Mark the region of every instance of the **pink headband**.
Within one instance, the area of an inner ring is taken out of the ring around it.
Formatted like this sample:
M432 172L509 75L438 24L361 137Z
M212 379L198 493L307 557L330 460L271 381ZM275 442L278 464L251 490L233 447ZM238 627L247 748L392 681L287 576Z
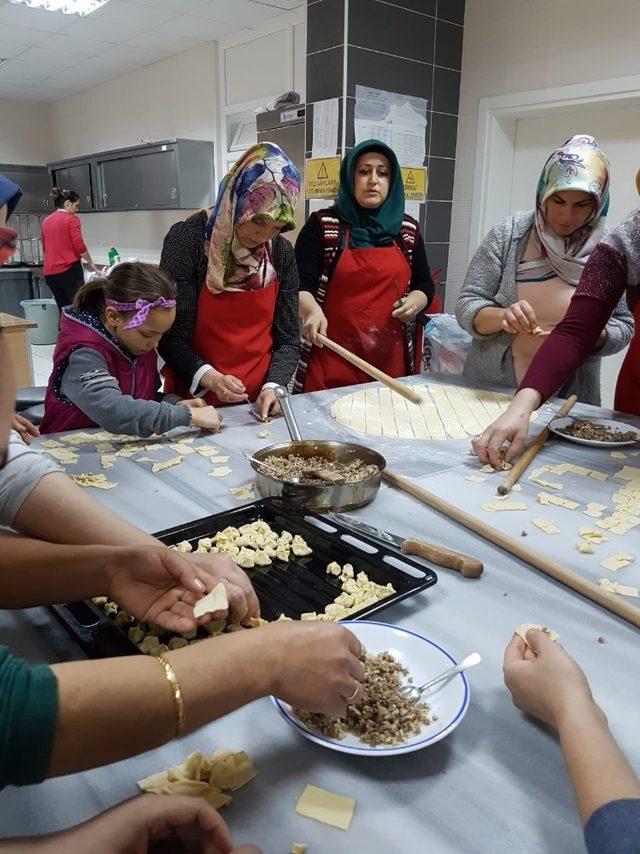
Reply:
M137 328L147 320L150 310L154 308L163 308L167 309L176 307L176 300L172 299L168 300L161 297L152 302L144 299L139 299L134 302L128 303L123 303L110 299L106 299L106 304L122 312L133 311L137 312L134 316L123 328L126 329Z

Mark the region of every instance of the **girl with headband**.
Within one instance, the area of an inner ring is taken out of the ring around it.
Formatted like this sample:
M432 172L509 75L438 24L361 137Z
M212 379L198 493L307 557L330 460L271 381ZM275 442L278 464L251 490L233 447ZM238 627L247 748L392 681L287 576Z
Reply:
M155 266L139 263L125 263L117 266L107 278L93 279L78 290L72 307L64 309L45 401L45 415L39 430L48 433L99 426L111 432L145 437L163 433L177 427L191 425L216 432L221 424L217 410L199 400L180 400L176 395L160 399L156 348L161 337L171 326L175 317L175 283Z

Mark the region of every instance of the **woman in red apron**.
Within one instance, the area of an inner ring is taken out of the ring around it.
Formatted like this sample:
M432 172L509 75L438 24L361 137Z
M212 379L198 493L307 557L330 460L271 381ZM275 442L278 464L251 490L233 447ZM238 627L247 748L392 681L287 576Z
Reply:
M207 403L218 407L250 400L262 418L279 410L273 387L290 381L299 351L297 313L298 278L292 246L280 234L295 227L294 214L301 182L295 166L279 147L269 142L249 148L221 183L216 203L209 215L204 210L173 226L165 239L160 265L177 283L177 320L159 350L165 361L165 392L203 396Z
M431 303L434 288L418 223L404 212L404 190L399 166L394 152L382 142L370 140L358 145L346 155L341 166L339 199L332 208L314 213L302 229L296 244L296 256L301 284L299 312L304 322L304 333L307 343L303 346L293 390L306 392L367 382L369 377L320 344L316 334L322 333L392 376L397 377L420 372L422 326L416 326L416 316Z

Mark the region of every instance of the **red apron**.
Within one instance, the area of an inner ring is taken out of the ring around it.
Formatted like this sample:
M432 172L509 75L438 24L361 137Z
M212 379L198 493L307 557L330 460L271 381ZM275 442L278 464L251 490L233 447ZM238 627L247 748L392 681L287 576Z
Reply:
M640 415L640 300L636 305L634 310L635 332L620 370L616 387L614 406L616 410L637 415Z
M401 322L391 316L396 301L406 293L411 271L405 256L395 242L388 247L349 249L349 230L347 230L343 249L331 278L323 308L328 321L328 337L395 378L406 374L403 326ZM370 377L327 348L313 347L309 358L304 385L305 392L369 382Z
M199 297L192 347L199 356L223 374L231 374L243 382L250 400L255 401L263 386L272 357L273 337L272 331L279 284L276 279L260 290L248 290L226 291L213 295L204 282ZM165 378L165 393L179 394L188 398L194 396L180 384L171 370L166 365L163 371ZM207 403L216 407L229 405L228 401L220 401L212 391L207 391L203 398Z

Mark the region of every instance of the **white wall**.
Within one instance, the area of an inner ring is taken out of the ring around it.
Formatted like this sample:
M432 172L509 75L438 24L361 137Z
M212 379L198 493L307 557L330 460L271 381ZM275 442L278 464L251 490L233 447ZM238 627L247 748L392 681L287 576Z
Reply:
M452 310L466 271L468 256L475 162L477 117L480 98L508 93L542 89L575 83L640 74L640 3L627 0L560 0L467 0L464 27L463 57L449 264L447 279L447 310Z
M218 116L217 45L212 42L191 49L56 102L51 107L53 133L49 161L137 144L143 139L183 138L217 140ZM180 210L164 212L89 213L81 216L84 239L93 255L102 261L111 245L116 246L123 257L136 257L142 260L157 260L164 236L171 224L185 217L188 212Z
M217 129L216 43L212 42L196 47L61 100L52 104L53 136L52 159L60 159L98 151L138 144L141 139L159 139L177 137L214 140Z
M44 165L50 158L52 139L50 105L0 99L0 163L9 163L25 165Z

